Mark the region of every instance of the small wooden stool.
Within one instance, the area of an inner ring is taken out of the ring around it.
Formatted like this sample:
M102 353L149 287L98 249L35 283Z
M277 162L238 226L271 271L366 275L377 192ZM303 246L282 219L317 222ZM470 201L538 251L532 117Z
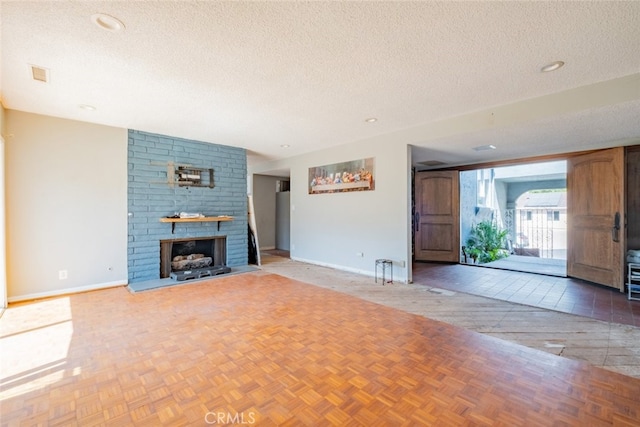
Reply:
M393 262L388 259L375 259L375 282L377 283L378 268L381 268L382 274L382 284L389 283L393 283ZM390 270L390 280L387 282L385 281L387 268Z

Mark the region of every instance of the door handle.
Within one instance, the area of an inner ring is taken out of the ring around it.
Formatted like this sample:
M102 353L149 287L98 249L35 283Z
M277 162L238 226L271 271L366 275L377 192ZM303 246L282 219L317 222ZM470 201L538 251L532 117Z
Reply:
M619 242L620 219L620 213L616 212L614 216L614 224L612 228L612 240L615 242Z
M419 231L420 219L420 214L419 212L415 212L414 216L415 230L418 231Z

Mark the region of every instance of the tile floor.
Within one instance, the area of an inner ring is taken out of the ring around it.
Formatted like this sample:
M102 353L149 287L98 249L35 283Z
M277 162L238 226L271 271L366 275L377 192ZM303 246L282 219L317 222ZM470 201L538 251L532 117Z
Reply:
M476 266L427 263L415 263L413 273L414 283L428 285L453 291L460 292L567 313L620 324L640 326L640 301L629 301L625 293L576 279L500 270Z

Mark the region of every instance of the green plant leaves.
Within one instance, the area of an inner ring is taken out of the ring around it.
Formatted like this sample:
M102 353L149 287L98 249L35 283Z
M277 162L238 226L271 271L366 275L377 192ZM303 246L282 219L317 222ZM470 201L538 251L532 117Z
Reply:
M472 258L480 263L487 263L508 256L508 252L504 249L506 246L506 238L509 230L499 228L495 222L491 221L482 221L473 227L467 240L466 245L466 251Z

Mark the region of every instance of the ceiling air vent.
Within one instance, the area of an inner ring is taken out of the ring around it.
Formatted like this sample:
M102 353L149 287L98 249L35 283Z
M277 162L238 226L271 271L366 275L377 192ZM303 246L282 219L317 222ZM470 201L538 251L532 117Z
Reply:
M46 68L33 65L31 65L31 72L33 80L39 81L41 82L48 83L49 81L49 70Z
M419 162L420 165L426 166L430 167L437 166L445 165L445 162L434 160L429 160L427 161Z

